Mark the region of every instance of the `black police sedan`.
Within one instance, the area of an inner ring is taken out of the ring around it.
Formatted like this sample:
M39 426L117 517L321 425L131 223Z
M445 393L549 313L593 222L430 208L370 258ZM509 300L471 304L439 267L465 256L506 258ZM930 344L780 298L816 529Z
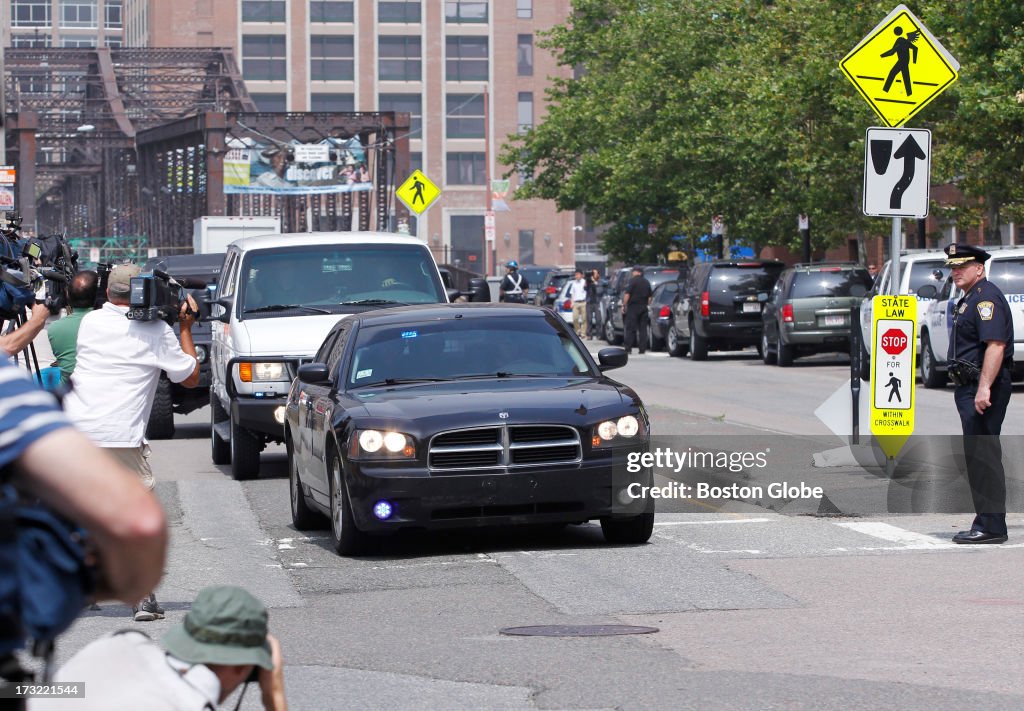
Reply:
M649 469L630 474L625 464L629 452L648 450L649 418L636 393L601 372L625 365L627 356L621 348L604 349L595 361L561 319L547 309L523 305L452 304L402 307L354 315L339 322L328 335L312 363L301 365L289 395L285 425L293 522L299 531L318 527L328 516L335 549L344 556L366 552L374 534L409 528L434 529L534 523L571 523L599 519L607 541L639 544L649 539L654 521L653 502L634 495L651 480Z

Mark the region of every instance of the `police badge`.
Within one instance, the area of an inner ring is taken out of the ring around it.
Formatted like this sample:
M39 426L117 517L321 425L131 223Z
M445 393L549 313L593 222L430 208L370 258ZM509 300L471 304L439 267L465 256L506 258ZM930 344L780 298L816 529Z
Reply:
M994 313L994 304L990 301L985 301L977 303L977 308L981 319L987 321L992 320Z

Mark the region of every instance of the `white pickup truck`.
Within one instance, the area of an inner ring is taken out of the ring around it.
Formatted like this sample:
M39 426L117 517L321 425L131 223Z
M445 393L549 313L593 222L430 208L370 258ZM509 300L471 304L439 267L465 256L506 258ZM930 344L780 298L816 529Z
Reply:
M299 364L311 360L334 323L347 315L397 305L448 302L460 292L445 288L430 250L419 239L387 233L308 233L255 236L234 241L228 246L217 289L211 305L213 324L211 350L212 380L210 390L212 459L215 464L230 464L233 479L252 479L259 474L261 452L269 441L282 442L286 398Z
M963 294L948 277L937 289L937 299L929 303L923 316L919 316L921 340L921 356L919 360L923 385L928 388L940 388L945 386L948 380L946 372L948 350L953 322L953 309ZM987 278L1002 290L1010 306L1014 332L1014 353L1019 360L1024 360L1024 249L1004 249L995 248L988 250L992 257L985 264ZM1022 374L1020 365L1014 365L1013 379L1019 380Z

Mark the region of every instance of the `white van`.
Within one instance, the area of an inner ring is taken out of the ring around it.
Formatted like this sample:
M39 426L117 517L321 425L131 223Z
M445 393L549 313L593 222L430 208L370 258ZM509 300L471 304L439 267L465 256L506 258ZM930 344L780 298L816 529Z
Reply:
M940 388L945 386L948 380L946 372L947 357L953 322L953 309L964 293L952 283L951 278L946 278L945 282L937 286L937 299L929 303L923 319L919 316L921 339L921 355L919 359L923 385L929 388ZM991 258L985 262L986 275L1005 295L1010 307L1014 333L1014 354L1019 361L1024 361L1024 248L989 248ZM1013 379L1019 380L1023 373L1019 364L1014 366Z
M212 308L214 322L211 347L211 451L214 464L230 464L233 479L250 479L259 475L260 453L269 441L282 442L286 398L299 364L311 360L333 325L347 315L395 305L449 302L459 291L446 289L429 249L420 239L387 233L304 233L256 236L237 240L229 244Z

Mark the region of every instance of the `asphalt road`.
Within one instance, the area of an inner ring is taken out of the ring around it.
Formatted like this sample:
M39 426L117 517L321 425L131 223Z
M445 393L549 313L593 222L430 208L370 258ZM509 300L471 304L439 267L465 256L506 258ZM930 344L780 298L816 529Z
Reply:
M267 602L272 627L284 645L288 694L293 709L923 709L1020 709L1024 704L1021 640L1024 636L1024 515L1010 515L1010 544L966 549L948 542L970 519L965 514L790 515L745 501L731 500L662 506L651 543L638 547L605 545L596 524L564 529L399 536L373 558L343 559L330 552L327 533L301 534L291 528L283 450L272 448L259 481L238 483L210 462L205 409L179 420L177 439L153 443L157 490L172 519L172 550L159 595L169 619L138 626L156 637L182 618L199 588L214 583L242 584ZM777 440L785 457L801 442L807 451L844 444L811 414L849 375L845 359L816 358L790 369L762 366L752 352L696 363L654 354L634 359L616 374L644 397L657 435ZM646 624L660 631L642 636L560 638L502 636L498 630L512 625ZM59 647L62 658L103 632L135 626L125 606L111 603L84 615ZM951 392L919 391L918 427L935 434L957 431ZM1024 409L1013 400L1006 432L1024 434ZM258 708L258 695L251 692L244 708ZM878 480L877 472L859 472L860 481Z

